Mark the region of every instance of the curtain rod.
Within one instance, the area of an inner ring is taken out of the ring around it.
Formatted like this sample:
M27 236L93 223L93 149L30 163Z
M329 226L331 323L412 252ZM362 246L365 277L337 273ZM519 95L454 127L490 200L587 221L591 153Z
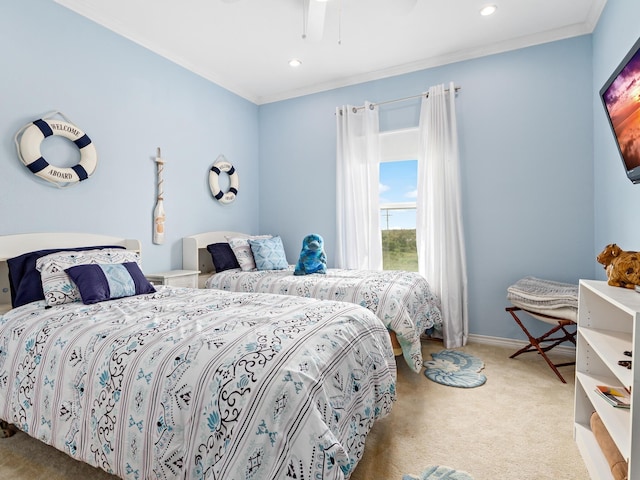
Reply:
M369 108L372 109L376 107L381 105L399 102L421 97L424 96L428 98L429 94L427 92L416 95L414 95L402 98L385 101L376 103L371 103ZM353 113L356 113L357 111L365 108L364 104L363 106L353 107ZM454 87L455 92L459 91L461 88L459 85ZM448 87L445 92L449 91Z

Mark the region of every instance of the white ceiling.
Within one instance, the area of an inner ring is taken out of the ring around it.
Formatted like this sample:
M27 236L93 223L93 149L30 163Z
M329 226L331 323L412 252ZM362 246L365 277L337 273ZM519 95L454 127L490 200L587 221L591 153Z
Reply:
M314 3L308 9L305 4L316 0L53 0L256 104L262 104L486 55L589 33L593 30L607 0L329 0L323 10ZM479 16L480 8L490 2L499 7L492 17ZM294 57L302 60L302 65L294 69L287 62ZM321 38L310 38L318 31ZM305 19L307 38L303 38Z

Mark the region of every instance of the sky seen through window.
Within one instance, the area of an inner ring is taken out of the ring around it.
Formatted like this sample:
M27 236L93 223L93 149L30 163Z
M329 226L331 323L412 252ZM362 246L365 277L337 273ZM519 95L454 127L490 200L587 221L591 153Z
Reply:
M380 176L379 199L381 211L380 226L382 230L391 229L415 229L416 221L416 215L415 208L404 210L384 210L384 204L390 204L411 202L415 203L417 194L417 160L405 160L401 161L380 162Z

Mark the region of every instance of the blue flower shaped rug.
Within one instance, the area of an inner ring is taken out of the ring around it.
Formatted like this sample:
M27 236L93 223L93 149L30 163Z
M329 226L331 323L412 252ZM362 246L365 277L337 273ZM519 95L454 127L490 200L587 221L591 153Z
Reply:
M420 476L416 476L405 474L401 480L473 480L471 476L467 473L462 471L453 469L445 466L429 466Z
M434 382L449 386L465 388L471 388L483 385L486 381L486 376L480 372L484 367L484 362L476 357L467 353L453 350L441 350L443 351L431 354L433 360L422 363L427 368L424 372L425 376Z

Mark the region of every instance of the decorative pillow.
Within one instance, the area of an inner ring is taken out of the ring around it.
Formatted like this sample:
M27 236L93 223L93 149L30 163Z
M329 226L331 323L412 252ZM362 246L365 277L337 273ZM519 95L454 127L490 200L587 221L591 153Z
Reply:
M231 247L228 243L215 243L207 246L207 249L211 255L213 264L217 273L227 270L241 268L235 256Z
M251 248L256 266L258 270L278 270L287 269L288 265L281 237L277 236L267 239L249 239L249 243Z
M117 264L86 264L69 267L65 271L77 286L84 304L91 304L108 300L156 292L152 284L147 280L136 262L128 262Z
M41 280L41 274L36 268L36 262L39 258L53 253L67 251L82 251L109 248L124 249L124 247L118 246L87 246L85 247L67 248L47 249L29 252L7 260L8 267L12 306L14 308L36 301L45 299Z
M249 239L262 239L271 238L271 235L262 235L260 236L251 236L247 238L235 237L226 237L239 264L241 269L244 271L256 270L256 267L252 252L249 243Z
M121 249L103 249L97 250L78 252L58 252L39 258L36 262L36 268L40 273L44 298L48 306L81 301L81 296L75 284L64 270L74 265L95 264L114 264L128 262L140 263L139 255L133 251Z

